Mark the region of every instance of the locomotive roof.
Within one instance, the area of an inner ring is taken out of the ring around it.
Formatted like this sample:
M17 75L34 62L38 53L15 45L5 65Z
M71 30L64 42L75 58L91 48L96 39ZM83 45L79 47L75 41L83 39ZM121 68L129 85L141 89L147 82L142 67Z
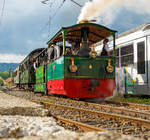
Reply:
M116 33L118 31L113 30L101 25L93 23L80 23L82 24L78 24L71 26L67 27L63 27L46 43L48 44L52 44L55 40L55 42L59 42L63 41L63 34L61 34L65 31L67 31L66 36L66 41L73 42L81 42L81 32L82 28L87 27L89 28L89 45L96 43Z

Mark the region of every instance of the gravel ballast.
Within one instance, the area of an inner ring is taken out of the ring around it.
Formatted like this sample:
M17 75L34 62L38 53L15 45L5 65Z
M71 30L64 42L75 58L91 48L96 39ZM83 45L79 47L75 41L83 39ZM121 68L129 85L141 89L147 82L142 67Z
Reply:
M99 132L99 133L94 132L84 133L78 133L67 130L60 126L58 126L56 120L50 115L48 110L44 109L43 108L42 106L34 103L25 99L24 99L6 94L4 92L0 92L1 97L0 98L0 139L5 140L3 139L12 140L142 140L140 137L140 139L125 135L109 132L103 133Z

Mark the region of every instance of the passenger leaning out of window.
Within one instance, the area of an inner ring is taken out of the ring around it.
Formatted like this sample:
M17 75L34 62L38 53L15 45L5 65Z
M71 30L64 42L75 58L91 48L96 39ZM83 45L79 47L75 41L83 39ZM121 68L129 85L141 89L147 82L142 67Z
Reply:
M103 48L101 54L101 56L110 56L110 53L109 48L107 43L110 41L106 38L105 40L104 38L103 44Z
M60 47L56 45L56 41L55 43L54 41L52 45L54 49L54 59L56 59L60 57Z

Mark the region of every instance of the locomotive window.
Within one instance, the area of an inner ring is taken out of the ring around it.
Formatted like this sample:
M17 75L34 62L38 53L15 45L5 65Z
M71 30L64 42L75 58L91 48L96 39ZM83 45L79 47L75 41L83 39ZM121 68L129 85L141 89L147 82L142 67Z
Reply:
M145 43L143 42L141 42L137 44L137 59L138 57L137 66L138 74L145 74Z
M133 48L133 44L130 44L130 45L122 47L121 50L121 58L120 56L121 60L121 66L127 66L131 64L133 64L134 60Z

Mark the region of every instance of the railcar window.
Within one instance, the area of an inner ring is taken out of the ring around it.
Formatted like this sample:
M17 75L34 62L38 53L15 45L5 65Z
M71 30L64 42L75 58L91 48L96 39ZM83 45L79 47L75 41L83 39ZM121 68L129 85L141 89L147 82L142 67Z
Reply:
M133 55L129 55L121 57L121 66L128 66L129 64L133 64Z
M130 44L130 45L122 47L121 50L121 58L120 56L121 62L121 66L127 66L131 64L133 64L134 60L133 48L133 44Z
M145 74L145 45L144 41L137 44L137 58L138 58L137 62L137 66L138 74Z

